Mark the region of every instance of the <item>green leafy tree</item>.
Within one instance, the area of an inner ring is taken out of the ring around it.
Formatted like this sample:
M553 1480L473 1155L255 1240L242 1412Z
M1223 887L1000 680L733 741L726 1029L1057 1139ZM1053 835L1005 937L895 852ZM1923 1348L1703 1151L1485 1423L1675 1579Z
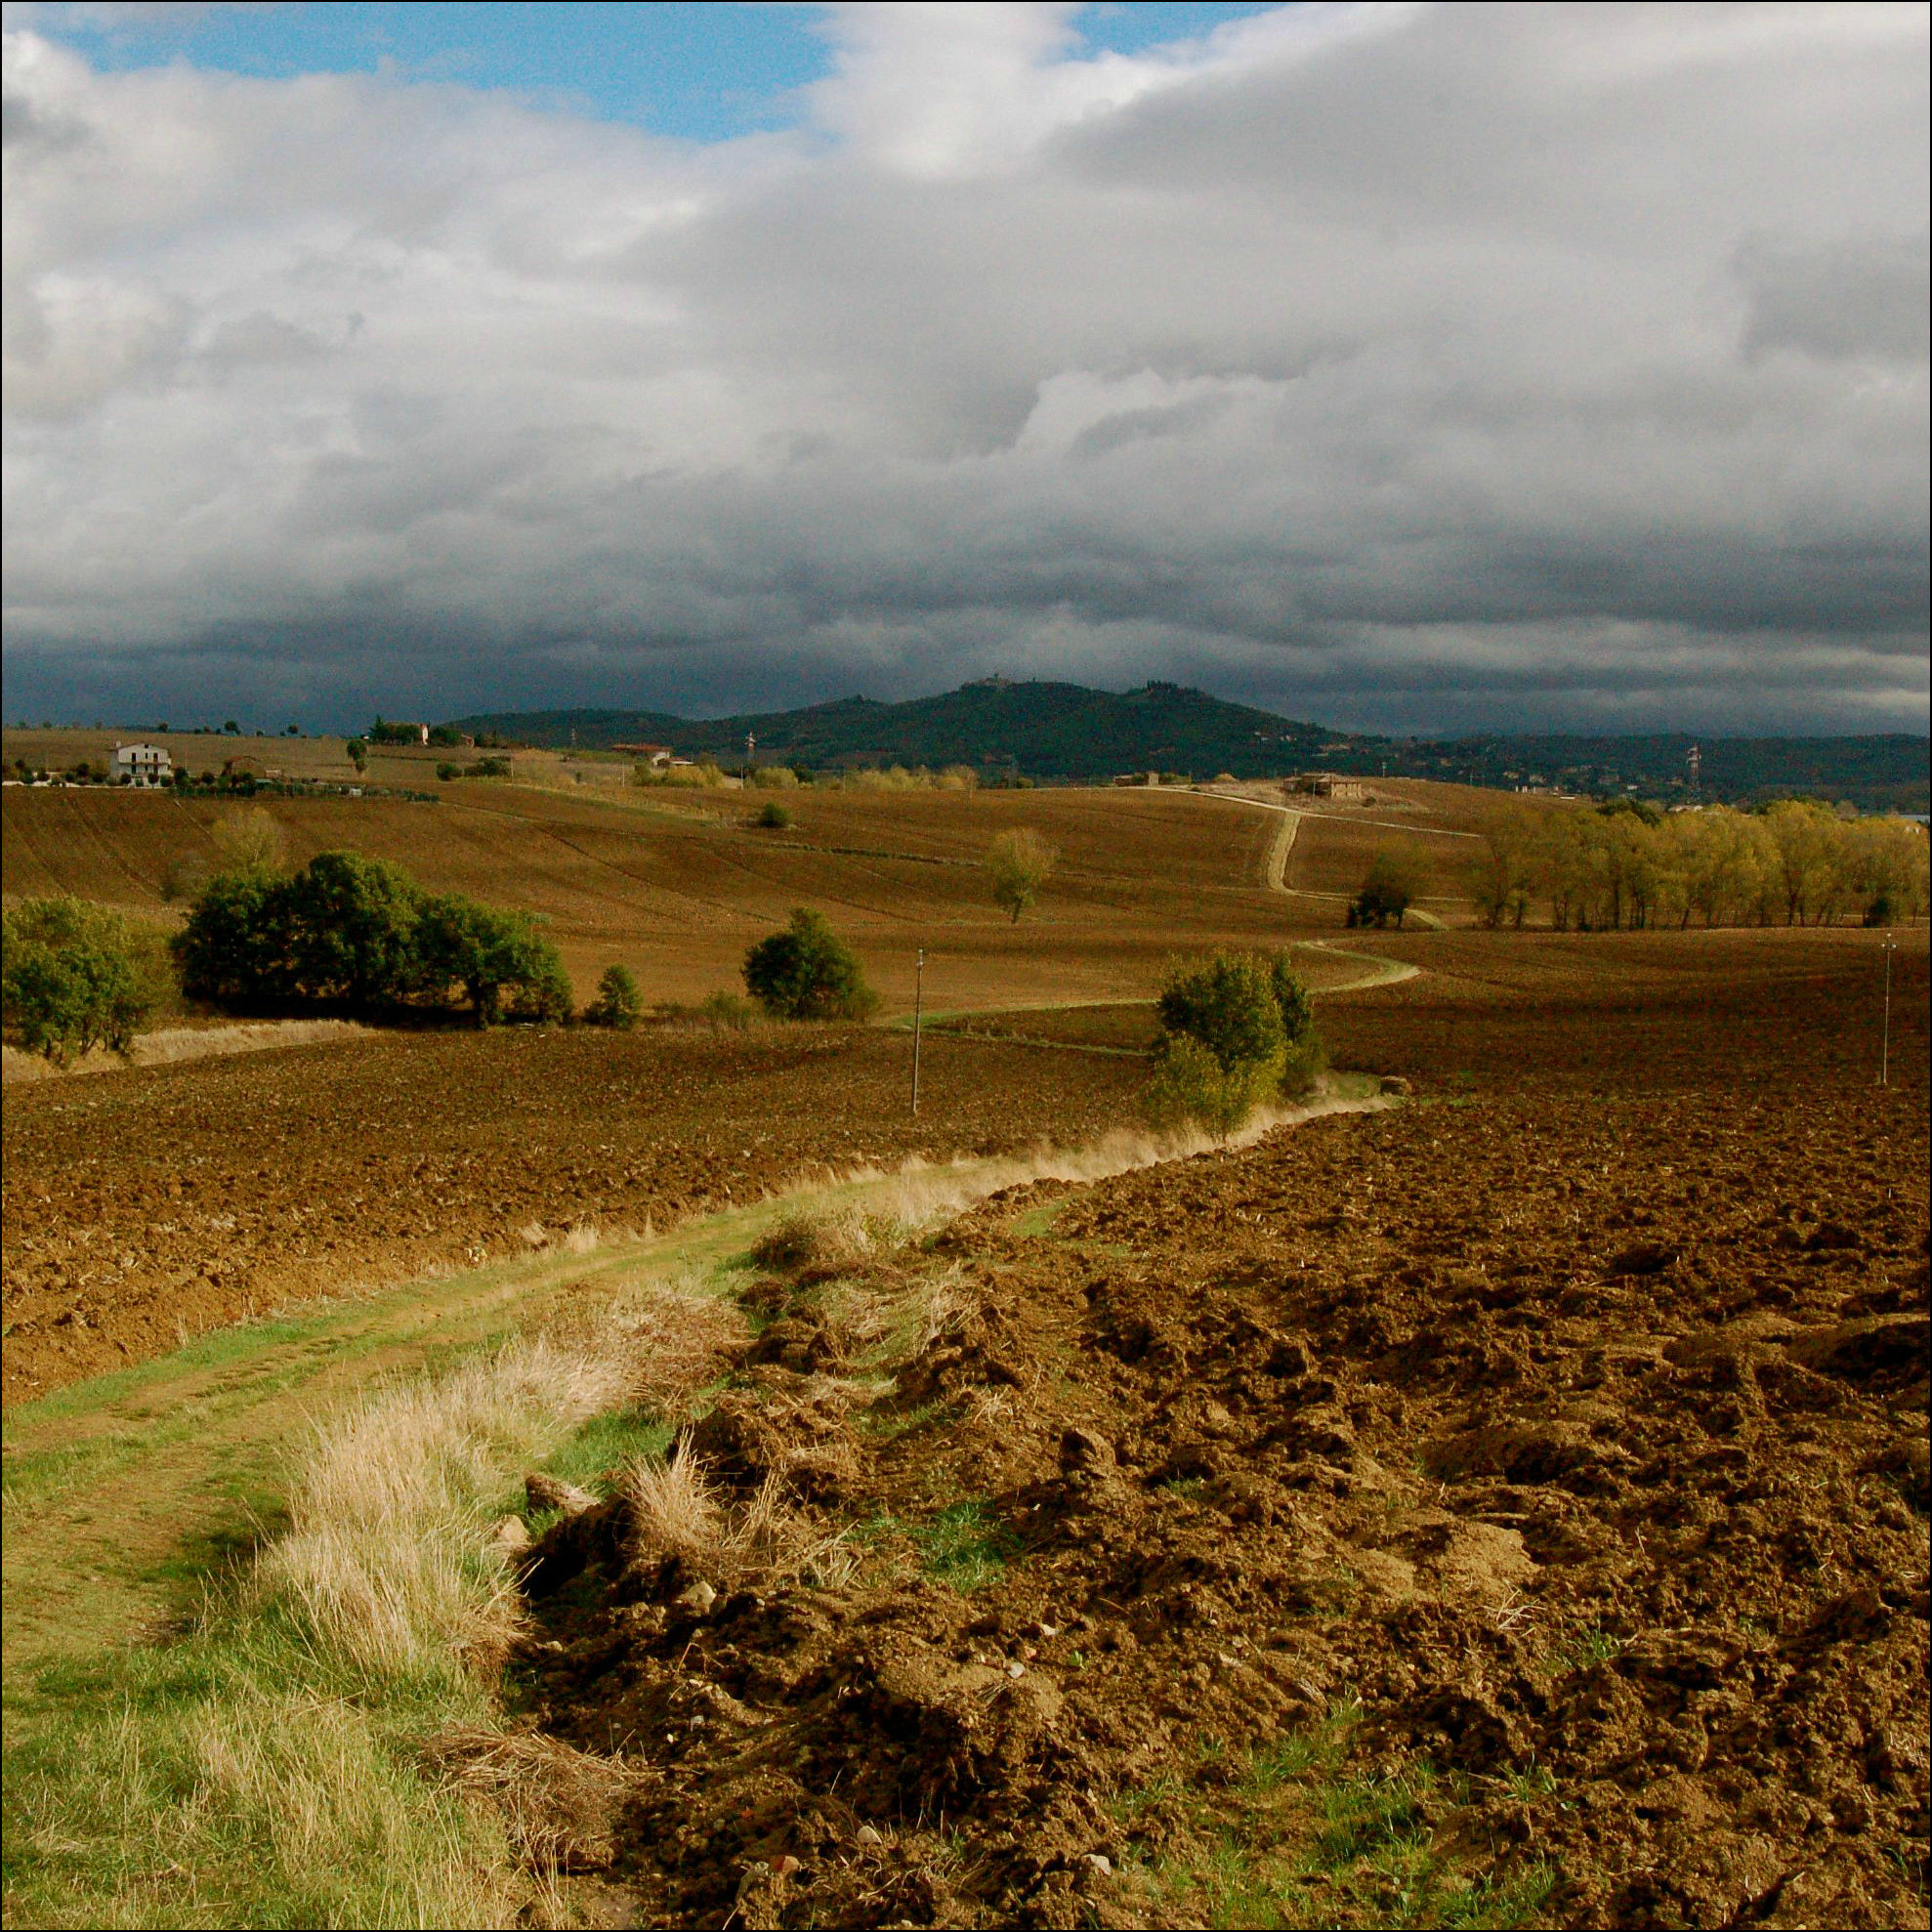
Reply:
M637 981L629 969L621 964L613 964L606 969L599 981L596 997L583 1016L588 1024L622 1029L635 1028L643 1014L643 998Z
M1374 854L1358 896L1350 906L1350 925L1385 927L1392 918L1399 929L1417 893L1414 865L1404 856L1389 850Z
M414 940L420 987L441 998L452 984L460 987L480 1026L493 1025L505 1015L507 993L510 1012L520 1018L548 1019L567 1017L571 1005L568 981L555 947L538 930L529 914L494 909L456 895L423 899L416 916Z
M746 954L742 970L747 991L770 1015L794 1020L863 1020L876 1010L879 997L866 983L857 953L833 932L822 916L805 907L793 911L788 928L755 944Z
M339 850L317 855L292 883L295 915L292 938L296 979L306 995L365 1012L402 1004L417 987L421 969L416 931L421 894L407 873L396 864Z
M1241 1125L1258 1106L1286 1090L1301 1092L1313 1084L1323 1063L1308 991L1283 952L1271 957L1237 951L1171 968L1155 1002L1162 1030L1146 1107L1155 1126L1171 1126L1188 1119L1224 1135Z
M63 1065L98 1044L125 1054L138 1031L167 993L166 974L156 944L121 915L73 898L25 901L0 919L0 1010L24 1048Z
M1254 954L1218 952L1197 966L1172 968L1156 999L1156 1013L1165 1035L1187 1035L1208 1050L1223 1069L1279 1063L1287 1043L1281 1007L1275 995L1273 968Z
M295 904L292 882L259 867L218 872L201 890L182 931L171 942L186 994L221 1007L243 1009L286 1001L298 992L294 948Z
M996 835L987 847L985 862L995 903L1008 912L1015 923L1032 905L1058 863L1058 850L1036 831L1022 826Z
M366 770L368 751L367 741L359 737L349 739L346 748L347 755L359 776Z

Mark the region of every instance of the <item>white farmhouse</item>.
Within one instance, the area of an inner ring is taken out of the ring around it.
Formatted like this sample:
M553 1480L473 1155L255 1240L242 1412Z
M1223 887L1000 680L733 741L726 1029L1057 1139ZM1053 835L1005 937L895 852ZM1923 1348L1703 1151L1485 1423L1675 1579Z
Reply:
M141 788L156 788L171 783L173 770L171 755L165 748L149 744L132 744L115 747L115 776L119 782Z

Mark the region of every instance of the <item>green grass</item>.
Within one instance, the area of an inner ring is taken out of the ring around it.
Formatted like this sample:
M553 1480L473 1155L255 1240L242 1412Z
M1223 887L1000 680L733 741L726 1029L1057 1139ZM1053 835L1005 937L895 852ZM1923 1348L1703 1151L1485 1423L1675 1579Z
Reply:
M1000 1581L1009 1563L1021 1553L1021 1538L992 1515L985 1501L967 1500L949 1506L909 1533L928 1574L965 1593Z
M487 1698L458 1671L375 1683L333 1664L296 1618L246 1614L230 1601L182 1640L163 1648L128 1648L83 1664L57 1662L32 1675L30 1720L10 1688L4 1782L4 1881L9 1922L41 1926L266 1926L505 1923L523 1889L500 1827L484 1812L437 1787L418 1766L418 1741L447 1720L487 1721Z
M1547 1680L1588 1668L1617 1657L1627 1647L1628 1639L1617 1637L1593 1625L1542 1655L1536 1661L1537 1672Z
M1314 1723L1248 1752L1241 1775L1224 1788L1199 1789L1169 1773L1115 1797L1109 1811L1125 1826L1157 1807L1179 1812L1203 1851L1132 1868L1161 1911L1221 1927L1516 1928L1535 1925L1555 1878L1541 1864L1509 1873L1470 1875L1441 1854L1427 1813L1432 1795L1467 1796L1462 1781L1444 1781L1421 1759L1391 1774L1351 1774L1345 1767L1363 1709L1346 1700ZM1519 1776L1527 1795L1543 1796L1555 1786L1533 1765ZM1225 1765L1226 1752L1207 1740L1201 1761Z
M632 1462L665 1455L676 1434L676 1427L651 1412L631 1408L593 1416L538 1465L543 1472L604 1497L612 1493L623 1469ZM519 1509L521 1500L511 1500L505 1510Z
M1022 1538L990 1513L985 1500L967 1499L945 1507L923 1522L912 1522L885 1513L876 1514L855 1525L852 1533L859 1545L875 1547L897 1536L912 1544L922 1570L929 1575L966 1593L996 1583L1023 1549Z

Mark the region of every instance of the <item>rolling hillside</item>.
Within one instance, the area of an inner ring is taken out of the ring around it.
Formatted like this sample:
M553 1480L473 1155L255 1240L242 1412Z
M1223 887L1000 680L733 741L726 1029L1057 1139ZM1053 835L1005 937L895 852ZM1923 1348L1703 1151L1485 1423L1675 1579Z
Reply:
M1177 791L1094 789L789 793L793 824L778 831L756 826L757 793L664 794L498 781L447 786L437 804L383 798L266 798L297 864L325 848L348 848L403 863L428 885L540 913L584 996L612 960L631 965L651 999L692 1000L735 984L744 947L800 904L816 905L854 936L888 1000L910 1005L914 952L928 950L927 998L943 1006L1145 995L1176 945L1267 945L1341 927L1338 903L1273 890L1286 816L1243 801ZM171 870L215 860L212 829L229 803L104 789L13 788L0 792L0 846L8 899L69 891L172 923L181 912L165 896ZM1492 795L1423 785L1391 811L1403 831L1308 819L1286 884L1320 894L1357 868L1369 844L1411 831L1432 863L1431 893L1454 894L1463 839L1428 835L1430 825L1459 823ZM1034 911L1016 926L991 903L981 861L994 833L1024 824L1043 832L1061 851L1060 865Z
M1369 776L1429 778L1509 790L1534 783L1581 793L1637 792L1675 801L1692 796L1686 759L1694 740L1702 750L1701 796L1707 801L1746 802L1790 793L1817 794L1869 811L1927 811L1927 739L1899 734L1847 737L1590 736L1503 734L1439 739L1350 734L1217 698L1200 691L1158 681L1119 694L1063 683L989 679L942 694L892 704L857 696L790 711L689 721L663 712L604 709L482 713L452 721L471 734L491 733L538 747L607 747L617 742L655 741L734 767L743 762L747 733L756 738L758 761L811 767L966 764L994 778L1012 773L1046 781L1088 781L1130 771L1171 771L1205 780L1225 772L1241 780L1318 766Z

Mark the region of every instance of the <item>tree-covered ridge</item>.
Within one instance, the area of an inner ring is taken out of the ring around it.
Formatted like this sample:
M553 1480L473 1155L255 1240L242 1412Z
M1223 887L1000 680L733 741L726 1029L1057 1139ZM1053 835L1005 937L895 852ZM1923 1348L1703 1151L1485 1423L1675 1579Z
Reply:
M1089 779L1148 769L1209 778L1220 772L1254 777L1308 762L1347 739L1316 727L1174 685L1154 684L1120 694L1065 683L988 680L939 695L890 704L856 696L794 710L691 722L661 713L596 710L489 714L454 721L468 734L494 731L528 743L555 747L656 740L690 756L709 755L728 765L743 761L747 733L756 737L758 757L805 767L964 764L1053 779Z
M1670 801L1754 802L1778 795L1810 794L1874 811L1926 812L1929 794L1927 738L1904 734L1805 737L1695 737L1690 734L1607 735L1491 734L1441 739L1347 733L1220 699L1198 690L1156 681L1122 693L1059 682L989 679L939 695L895 703L853 697L792 710L691 721L665 712L587 709L479 714L452 722L463 731L542 746L600 748L648 740L733 766L743 760L747 733L757 738L757 759L806 767L962 764L1052 781L1082 781L1137 771L1252 778L1315 766L1357 775L1432 778L1510 789L1531 786L1597 795L1630 791ZM1695 794L1688 757L1694 742L1701 755Z

